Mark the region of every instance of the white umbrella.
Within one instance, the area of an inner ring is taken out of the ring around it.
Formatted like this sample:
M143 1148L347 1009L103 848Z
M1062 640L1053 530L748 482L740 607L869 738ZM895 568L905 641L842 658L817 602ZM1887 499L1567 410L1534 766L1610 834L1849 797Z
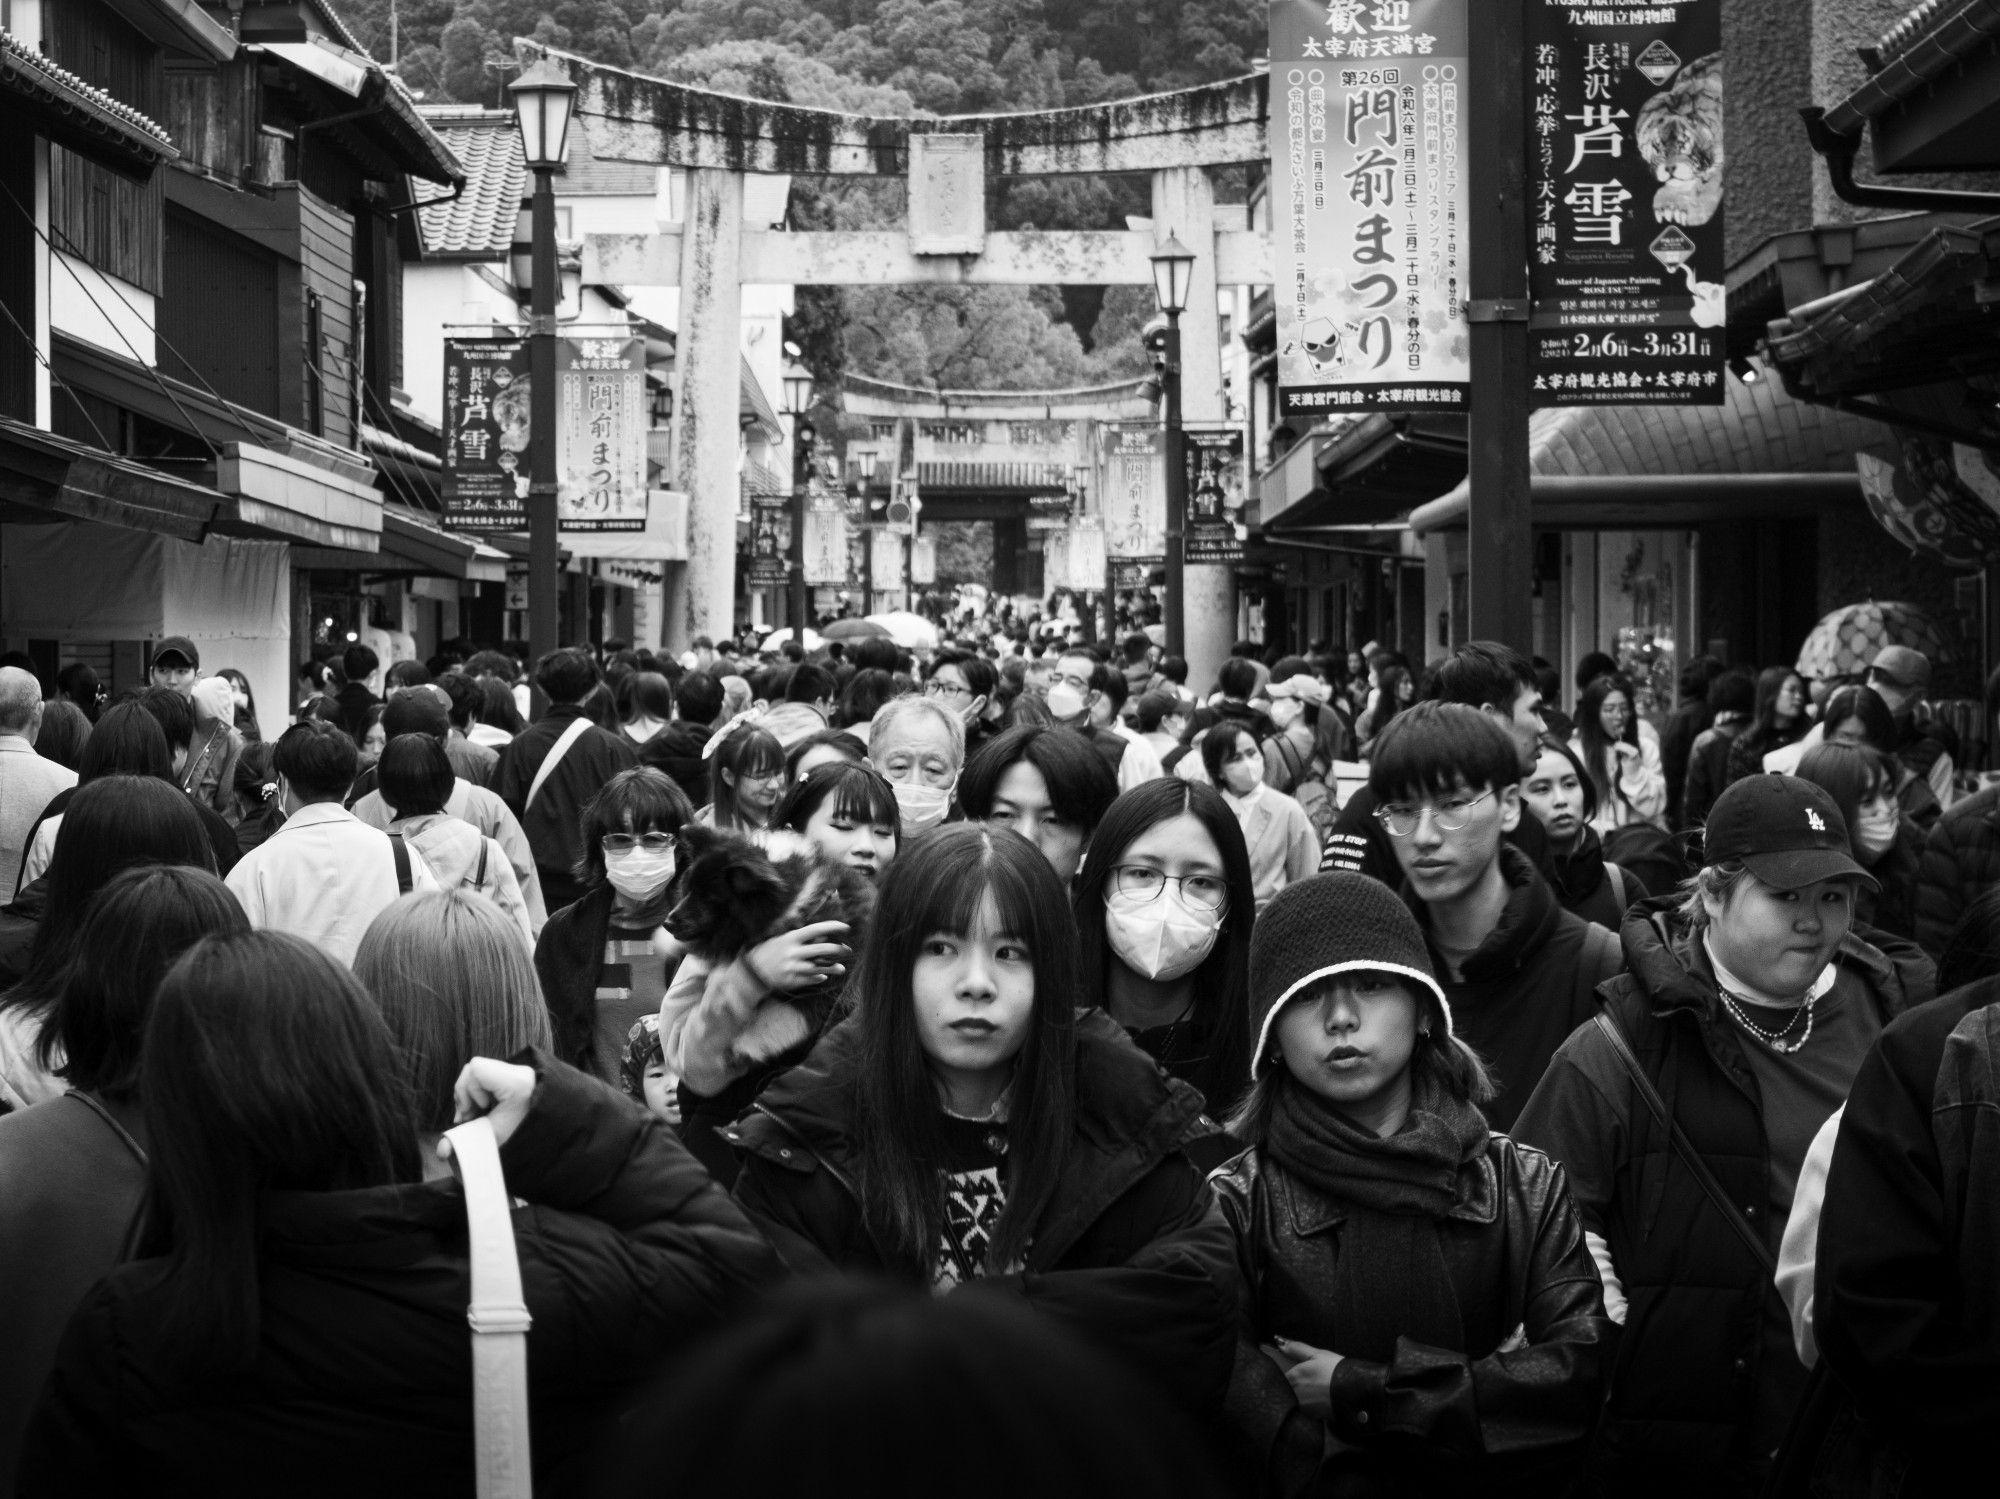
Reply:
M787 627L771 633L762 643L761 650L765 652L778 652L785 643L794 639L794 629ZM809 628L804 632L803 648L808 651L820 649L824 643L816 631Z
M869 621L883 627L897 645L912 650L935 648L939 637L935 625L926 618L908 611L890 611L866 616Z

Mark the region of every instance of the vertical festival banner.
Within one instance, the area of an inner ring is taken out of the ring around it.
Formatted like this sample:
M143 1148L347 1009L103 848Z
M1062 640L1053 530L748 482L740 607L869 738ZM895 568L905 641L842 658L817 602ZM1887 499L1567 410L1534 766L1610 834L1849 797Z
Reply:
M644 531L648 514L645 478L647 418L644 339L620 337L563 339L558 349L558 525L561 530L605 532Z
M1184 428L1183 455L1186 478L1187 512L1183 557L1188 564L1229 564L1242 561L1247 530L1243 516L1247 493L1243 432L1240 427Z
M1533 405L1720 404L1724 399L1723 70L1720 0L1662 0L1645 7L1583 5L1580 0L1528 0L1530 285L1530 380Z
M747 582L752 587L784 586L790 578L789 556L791 521L791 498L781 494L752 494L751 499L751 527Z
M1355 410L1466 410L1470 399L1469 330L1465 315L1469 188L1466 171L1467 5L1478 0L1272 0L1269 12L1273 246L1280 415L1312 415Z
M1142 558L1164 560L1166 545L1166 494L1165 433L1159 426L1147 425L1109 426L1103 432L1103 481L1102 506L1106 547L1110 557L1123 559Z
M529 357L526 339L516 338L448 339L445 345L441 497L445 527L465 531L526 531L529 476Z

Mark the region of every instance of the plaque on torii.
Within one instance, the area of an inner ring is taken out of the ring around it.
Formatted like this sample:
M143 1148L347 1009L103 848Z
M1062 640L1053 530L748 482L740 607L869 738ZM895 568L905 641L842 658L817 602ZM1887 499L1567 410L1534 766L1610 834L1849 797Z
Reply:
M982 133L912 134L909 139L908 198L907 224L911 252L919 256L952 256L979 255L985 250L985 141Z

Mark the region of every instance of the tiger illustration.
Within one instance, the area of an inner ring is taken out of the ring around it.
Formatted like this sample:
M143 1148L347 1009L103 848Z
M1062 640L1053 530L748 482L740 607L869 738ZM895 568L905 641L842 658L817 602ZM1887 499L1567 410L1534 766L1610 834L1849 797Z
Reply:
M1634 127L1635 144L1661 184L1652 203L1657 221L1685 226L1705 225L1714 215L1723 201L1723 90L1722 53L1716 51L1683 67L1671 86L1652 95L1640 109Z

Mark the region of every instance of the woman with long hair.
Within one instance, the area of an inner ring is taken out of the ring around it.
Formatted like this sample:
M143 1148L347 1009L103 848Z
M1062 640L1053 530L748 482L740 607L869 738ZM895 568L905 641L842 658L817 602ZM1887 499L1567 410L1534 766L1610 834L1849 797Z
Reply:
M755 838L769 826L770 816L783 789L785 753L777 738L752 723L745 723L725 732L709 751L709 800L696 819L705 825Z
M262 736L256 710L254 695L247 677L238 669L226 666L215 674L228 681L231 687L233 703L233 724L246 745L261 742Z
M1583 1226L1559 1166L1490 1129L1480 1107L1494 1092L1481 1060L1453 1034L1451 1012L1417 921L1395 893L1367 876L1338 871L1283 891L1260 918L1252 947L1255 1082L1230 1124L1250 1148L1213 1179L1243 1270L1242 1334L1229 1411L1278 1492L1424 1496L1463 1492L1564 1492L1576 1475L1600 1405L1612 1335Z
M1200 736L1200 756L1211 785L1221 791L1226 804L1239 824L1249 853L1258 911L1286 884L1314 875L1319 867L1320 845L1309 816L1297 800L1266 783L1268 764L1251 729L1232 719L1210 728Z
M1792 667L1772 666L1757 675L1754 716L1750 726L1732 741L1727 761L1728 783L1762 771L1764 757L1770 752L1796 743L1813 727L1807 710L1807 695L1803 677Z
M1166 1071L1201 1092L1211 1119L1220 1120L1233 1108L1248 1079L1248 953L1256 905L1251 864L1240 825L1213 787L1163 777L1120 794L1102 820L1072 890L1081 966L1080 1000L1102 1009ZM1234 1149L1219 1135L1189 1148L1198 1165L1217 1165Z
M620 730L634 745L643 745L660 732L673 718L674 701L672 688L666 676L655 671L632 671L621 676L617 683L614 702Z
M1589 823L1601 836L1638 823L1666 830L1667 789L1657 730L1637 715L1630 683L1621 676L1606 674L1592 679L1579 698L1571 747L1591 778L1598 808Z
M1820 786L1832 796L1850 831L1854 859L1873 876L1879 888L1860 887L1855 902L1855 924L1914 941L1916 889L1926 834L1901 808L1897 799L1898 766L1893 757L1870 745L1836 741L1811 747L1800 760L1797 775Z
M1003 830L959 824L934 831L900 857L883 882L876 930L850 983L855 1009L800 1065L773 1082L728 1137L744 1156L735 1194L794 1271L834 1270L887 1276L942 1292L979 1280L1116 1344L1197 1411L1215 1410L1233 1357L1234 1293L1225 1235L1211 1196L1178 1143L1203 1110L1195 1091L1161 1073L1105 1014L1074 1009L1079 974L1075 931L1063 886L1036 848Z
M52 1364L63 1329L92 1284L118 1264L143 1195L149 1132L138 1092L144 1027L161 978L181 954L204 936L246 932L249 926L238 903L214 874L187 866L148 865L118 874L92 899L77 937L77 956L49 1013L39 1046L45 1064L57 1067L68 1092L0 1120L0 1329L0 1470L12 1475L30 1412Z
M1536 768L1522 783L1522 802L1541 824L1548 838L1549 856L1543 868L1561 907L1616 933L1626 909L1651 893L1635 873L1605 858L1602 839L1593 822L1597 806L1597 789L1577 752L1553 734L1539 737Z
M402 1063L401 1078L414 1105L427 1175L448 1176L435 1155L434 1140L454 1123L453 1089L462 1070L475 1056L510 1057L526 1048L549 1048L551 1025L536 973L513 925L489 902L454 888L396 901L373 919L357 949L352 971L382 1010Z
M481 699L476 721L467 729L467 737L471 742L496 750L508 744L527 726L516 704L509 684L496 676L483 676L474 678Z
M1372 707L1361 716L1356 726L1360 755L1366 759L1382 730L1416 698L1416 686L1412 674L1405 665L1391 663L1383 666L1379 673L1379 689Z
M1895 753L1896 733L1894 717L1885 700L1871 687L1856 685L1840 688L1827 699L1823 720L1825 743L1840 743L1870 747L1881 754L1893 772L1895 798L1903 813L1925 832L1939 820L1943 810L1927 780L1907 768Z
M99 1283L77 1310L25 1442L18 1486L23 1497L147 1488L172 1493L353 1492L470 1493L474 1466L465 1198L454 1180L425 1181L418 1115L390 1027L357 978L329 956L286 934L253 932L198 942L160 983L142 1049L141 1086L150 1126L147 1223L134 1260ZM772 1274L771 1252L656 1120L537 1049L506 1062L475 1057L456 1080L454 1117L491 1119L510 1193L527 1310L534 1479L551 1490L572 1482L639 1383L689 1335L715 1324L741 1292Z
M65 698L58 697L45 702L34 742L35 754L70 770L77 770L92 730L91 720L83 709Z
M188 798L167 782L146 777L116 776L97 780L80 789L64 815L47 875L45 900L37 917L19 918L0 931L0 983L12 983L0 995L0 1101L16 1108L52 1097L61 1092L50 1067L38 1061L41 1030L78 952L78 932L90 901L116 874L136 865L152 863L187 865L214 873L214 860L206 830Z
M145 707L135 701L116 704L104 712L84 747L78 767L78 786L112 775L147 776L169 781L173 772L173 756L159 723ZM73 787L51 799L28 832L18 876L19 887L24 890L46 871L64 814L77 789Z

